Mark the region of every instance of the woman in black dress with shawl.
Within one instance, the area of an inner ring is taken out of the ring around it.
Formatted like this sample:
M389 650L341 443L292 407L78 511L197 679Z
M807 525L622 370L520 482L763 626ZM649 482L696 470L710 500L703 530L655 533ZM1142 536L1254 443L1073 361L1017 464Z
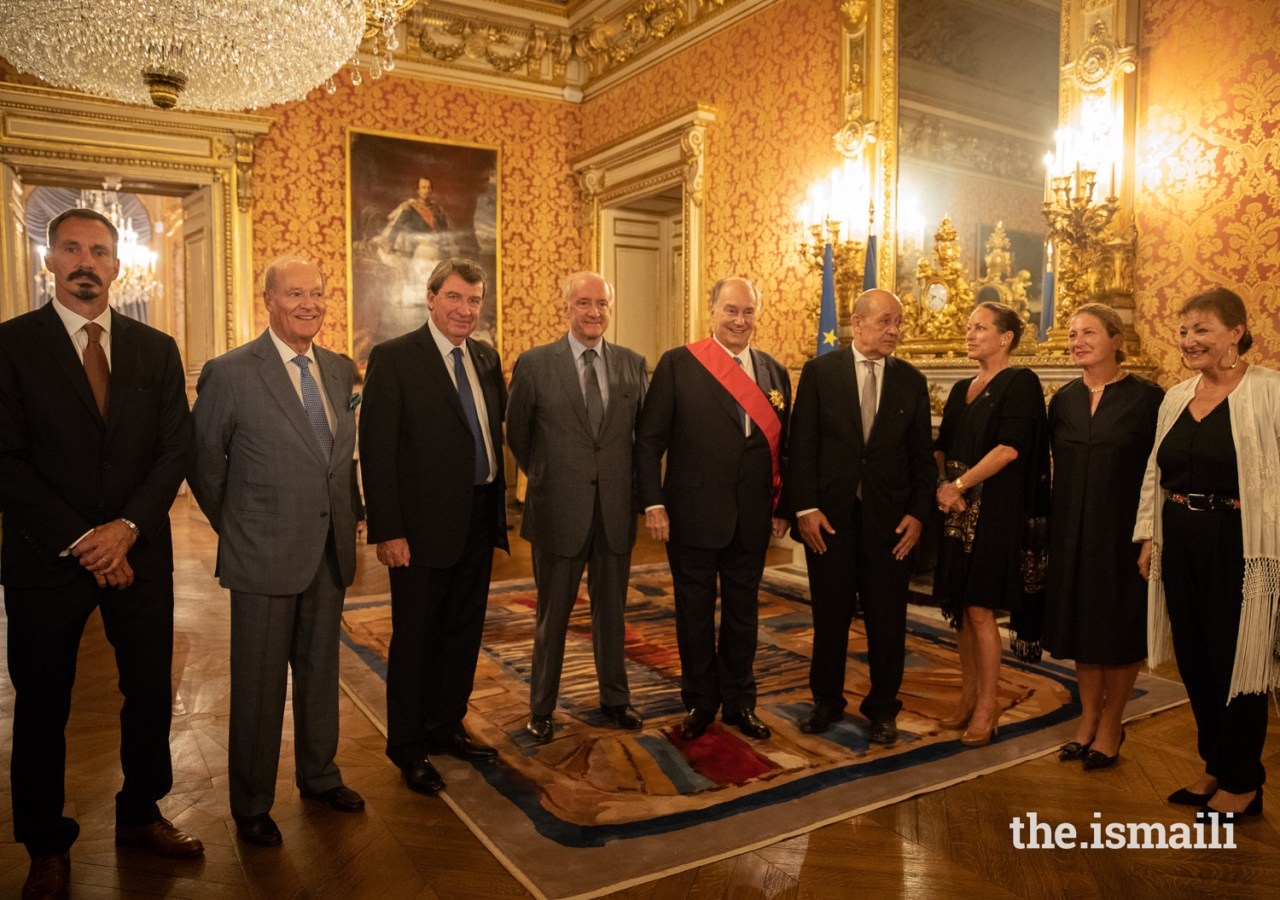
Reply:
M1124 333L1121 317L1109 306L1093 303L1082 306L1071 319L1067 344L1075 361L1083 368L1083 377L1063 385L1050 402L1048 416L1054 467L1043 646L1057 658L1075 660L1082 712L1074 739L1059 748L1060 761L1081 760L1086 770L1115 764L1123 737L1122 714L1147 651L1147 585L1136 566L1140 548L1132 542L1132 524L1136 519L1146 463L1155 439L1157 415L1165 393L1158 385L1122 371Z
M1048 453L1045 406L1040 379L1029 369L1009 366L1009 354L1017 347L1024 325L1014 310L1001 303L980 303L970 316L967 340L969 358L979 361L978 376L956 383L945 407L935 451L939 469L938 505L946 516L933 593L958 634L963 687L957 711L939 723L947 728L969 727L960 739L969 746L988 744L1000 714L996 694L1001 656L996 610L1012 612L1013 647L1021 659L1038 660L1048 506Z

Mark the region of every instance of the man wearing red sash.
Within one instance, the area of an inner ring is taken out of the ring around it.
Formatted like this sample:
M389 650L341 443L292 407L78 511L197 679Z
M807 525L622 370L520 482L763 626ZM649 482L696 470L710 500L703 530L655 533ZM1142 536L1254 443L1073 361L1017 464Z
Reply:
M784 510L777 509L791 396L787 371L770 356L749 346L761 300L757 288L744 278L729 278L716 283L711 294L711 338L665 352L655 369L638 428L634 453L638 491L648 530L655 539L665 541L674 585L678 642L682 668L682 698L688 712L682 727L686 741L700 737L722 709L724 722L759 740L770 736L770 728L755 715L756 688L753 667L757 641L758 591L771 534L782 536L787 528ZM722 621L717 641L715 623L718 579ZM665 482L660 471L664 452L667 459Z

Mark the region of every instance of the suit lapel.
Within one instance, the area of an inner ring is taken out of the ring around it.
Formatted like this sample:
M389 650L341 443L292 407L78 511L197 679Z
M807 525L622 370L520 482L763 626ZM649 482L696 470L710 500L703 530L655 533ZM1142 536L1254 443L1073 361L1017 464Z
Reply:
M756 377L756 383L768 399L771 391L781 392L779 384L775 382L771 369L766 363L762 353L752 348L751 350L753 365ZM781 422L784 410L775 408L775 413ZM771 400L769 405L773 405Z
M269 392L320 464L328 468L315 433L312 429L303 404L293 386L290 376L280 355L267 329L255 343L254 354L262 360L259 372Z
M136 336L132 321L113 310L111 314L111 364L110 387L107 426L107 435L109 440L120 419L123 405L130 399L132 382L136 371L138 353L135 340Z
M858 445L863 446L864 442L862 432L860 394L857 381L856 362L852 348L848 348L838 351L841 355L841 372L846 388L845 392L849 405L849 416Z
M469 430L470 426L461 402L457 387L454 383L428 324L424 324L417 334L417 339L423 353L423 363L434 381L438 390ZM476 357L472 354L473 364Z
M43 336L53 356L68 378L72 386L96 421L102 423L103 421L82 363L79 358L71 338L56 311L52 306L55 300L51 300L40 312Z
M885 357L883 376L884 382L880 387L880 395L869 444L874 443L882 430L881 424L893 414L889 411L895 407L895 402L894 398L899 384L898 375L898 368L893 357Z
M315 347L317 360L320 364L324 385L334 416L334 445L336 450L348 427L353 423L353 417L346 414L350 407L351 393L351 386L345 383L340 373L342 368L339 363L340 357L319 347ZM331 467L337 459L337 454L333 453L330 462Z
M606 368L606 378L609 388L609 402L605 410L604 416L601 427L601 435L607 433L616 414L618 408L624 405L621 401L630 390L630 386L621 380L623 362L620 354L602 339L599 346Z
M502 434L501 407L497 384L492 372L493 367L481 349L481 344L469 338L465 341L472 360L485 404L489 427L490 439L496 465L501 466L504 459L499 451L499 439ZM494 473L496 479L501 473Z
M564 390L575 413L583 428L591 438L595 437L590 427L589 419L577 371L577 365L567 335L558 340L554 355L556 368Z

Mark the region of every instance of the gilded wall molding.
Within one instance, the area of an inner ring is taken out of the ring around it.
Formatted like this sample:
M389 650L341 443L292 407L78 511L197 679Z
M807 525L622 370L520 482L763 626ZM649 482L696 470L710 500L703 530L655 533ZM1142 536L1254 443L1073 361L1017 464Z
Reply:
M395 55L395 73L577 102L600 92L777 0L600 0L563 4L514 0L425 0L417 4L399 27L404 37ZM364 49L373 53L372 41Z
M585 214L581 223L591 228L591 262L599 270L604 253L603 209L617 207L672 186L682 186L682 248L683 342L703 336L702 303L705 262L705 209L707 130L717 117L715 109L705 104L696 104L682 112L620 138L589 153L569 160L584 201Z

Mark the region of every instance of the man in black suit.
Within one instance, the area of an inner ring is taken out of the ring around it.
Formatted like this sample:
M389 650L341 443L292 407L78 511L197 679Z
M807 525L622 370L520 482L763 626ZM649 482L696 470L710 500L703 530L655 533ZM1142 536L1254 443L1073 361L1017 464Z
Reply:
M360 433L360 451L368 520L368 542L377 544L377 558L390 569L393 627L387 672L388 756L401 770L410 789L433 794L444 785L427 755L444 753L468 760L493 758L497 751L470 738L463 726L480 648L494 547L507 548L502 441L506 394L498 352L468 337L479 324L486 283L484 270L470 260L451 258L437 265L428 282L429 321L419 330L376 346L368 359Z
M797 392L788 453L788 501L797 518L792 537L805 542L815 627L810 679L815 705L800 727L806 733L820 733L843 716L848 633L858 598L861 602L868 643L871 689L859 708L870 722L869 741L889 745L897 739L896 717L903 704L896 698L903 678L909 565L907 557L916 544L934 496L936 467L932 454L930 407L926 378L913 365L892 357L900 336L902 304L890 291L870 290L860 296L853 307L853 346L812 359L803 369Z
M173 568L169 510L187 469L193 439L182 365L174 339L109 309L108 292L119 271L116 229L102 215L76 208L49 222L46 265L55 278L55 298L42 308L0 324L0 506L4 511L4 540L0 560L8 623L8 664L15 692L11 776L15 839L25 844L33 860L23 898L67 896L70 848L80 831L75 820L64 816L65 734L80 638L92 610L100 608L106 634L115 651L124 703L121 713L121 764L125 780L116 800L116 843L143 846L164 857L190 857L203 853L202 843L164 820L156 803L173 787L169 735L172 700Z
M721 708L724 722L759 740L770 736L770 728L755 715L756 688L753 668L757 639L758 591L771 535L784 535L787 523L775 506L779 493L791 393L788 372L770 356L749 346L760 304L759 291L745 278L718 281L711 292L711 338L665 352L656 367L641 417L635 450L638 490L651 537L665 542L673 579L684 705L689 712L683 723L684 739L700 738ZM718 577L722 620L718 643L715 626ZM665 483L660 470L664 452L667 457Z

